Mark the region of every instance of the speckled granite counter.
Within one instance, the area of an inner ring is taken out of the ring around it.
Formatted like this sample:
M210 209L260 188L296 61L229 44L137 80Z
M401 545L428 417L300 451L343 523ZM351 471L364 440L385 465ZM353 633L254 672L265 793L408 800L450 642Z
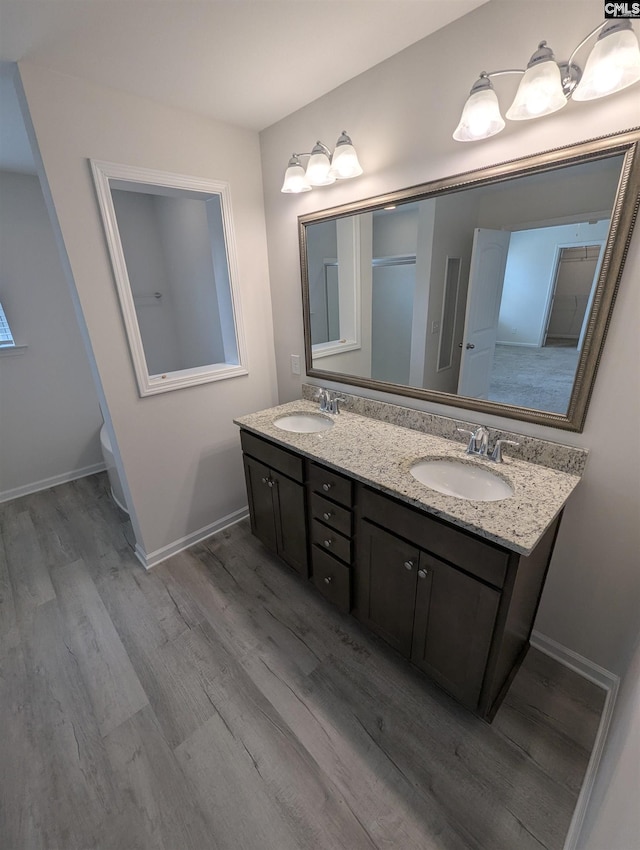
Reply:
M331 417L334 426L323 432L304 434L285 431L272 424L279 416L301 413L319 412L317 402L299 400L234 419L239 426L312 459L349 475L361 482L516 552L528 555L559 512L580 480L581 476L505 456L504 464L495 464L487 459L467 456L462 443L370 418L346 411ZM417 460L436 457L465 459L470 462L488 466L492 472L504 478L514 488L514 495L507 499L491 502L470 501L442 494L418 482L411 476L409 469Z

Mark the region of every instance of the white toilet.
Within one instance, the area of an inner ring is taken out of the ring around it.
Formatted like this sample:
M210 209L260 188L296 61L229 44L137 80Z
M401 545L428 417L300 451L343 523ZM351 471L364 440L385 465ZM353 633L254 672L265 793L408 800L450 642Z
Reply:
M110 439L105 425L103 424L100 433L100 439L102 452L110 484L112 497L119 508L128 514L123 489L116 466Z

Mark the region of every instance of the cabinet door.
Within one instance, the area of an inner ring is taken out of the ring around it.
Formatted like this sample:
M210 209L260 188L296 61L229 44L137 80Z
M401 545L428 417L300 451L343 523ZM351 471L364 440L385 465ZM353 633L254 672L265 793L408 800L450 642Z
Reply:
M252 532L267 548L274 552L278 551L272 493L273 489L273 482L269 468L246 455L243 457Z
M356 614L361 621L404 655L409 657L411 652L419 550L413 546L364 520L359 529L359 553L356 575Z
M308 575L305 497L303 486L272 471L272 476L275 482L273 489L277 552L291 567L304 576Z
M425 553L421 553L417 587L413 642L411 658L413 662L428 674L446 690L470 708L477 706L493 631L500 593L461 571Z

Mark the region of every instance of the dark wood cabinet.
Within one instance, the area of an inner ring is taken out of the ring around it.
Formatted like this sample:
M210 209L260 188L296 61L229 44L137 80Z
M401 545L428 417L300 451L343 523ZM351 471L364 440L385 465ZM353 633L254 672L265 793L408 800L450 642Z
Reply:
M418 566L420 553L416 547L364 520L359 527L359 548L356 569L356 617L405 656L410 658L412 642Z
M484 677L500 599L500 592L450 565L421 551L418 574L411 660L447 691L469 707L477 706Z
M468 705L475 706L478 701L494 627L500 595L498 591L390 533L364 520L360 527L359 541L360 545L356 567L356 602L355 615L368 627L429 675L449 692Z
M314 584L321 594L345 613L349 613L351 609L352 583L352 567L354 551L352 507L353 503L354 485L351 479L314 462L308 462L307 484L309 495L309 518L311 577Z
M460 702L490 721L527 649L560 518L552 524L530 556L522 556L364 486L358 488L357 554L355 560L355 616L398 650Z
M529 557L520 555L362 484L338 472L242 430L241 434L252 530L265 545L312 582L328 601L345 613L351 613L459 701L490 722L526 650L561 517L554 521Z
M245 454L244 459L245 478L247 489L251 527L252 532L267 548L277 553L276 521L273 498L271 478L271 471L268 467Z
M295 570L306 577L308 573L305 489L302 483L303 469L302 460L269 444L254 438L243 441L243 447L262 457L260 461L246 451L243 457L252 532L272 551L277 554ZM278 467L285 467L291 474L299 476L299 482L279 471ZM271 464L262 463L262 459Z

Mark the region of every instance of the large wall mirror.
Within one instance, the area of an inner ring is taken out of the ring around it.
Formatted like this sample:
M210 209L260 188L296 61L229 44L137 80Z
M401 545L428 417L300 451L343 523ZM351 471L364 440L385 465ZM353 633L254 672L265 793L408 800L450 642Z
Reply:
M116 285L140 395L145 396L196 384L247 374L237 288L237 273L228 184L221 182L96 161L91 163L115 277Z
M577 431L581 431L639 202L640 169L637 131L568 147L299 218L307 375Z

